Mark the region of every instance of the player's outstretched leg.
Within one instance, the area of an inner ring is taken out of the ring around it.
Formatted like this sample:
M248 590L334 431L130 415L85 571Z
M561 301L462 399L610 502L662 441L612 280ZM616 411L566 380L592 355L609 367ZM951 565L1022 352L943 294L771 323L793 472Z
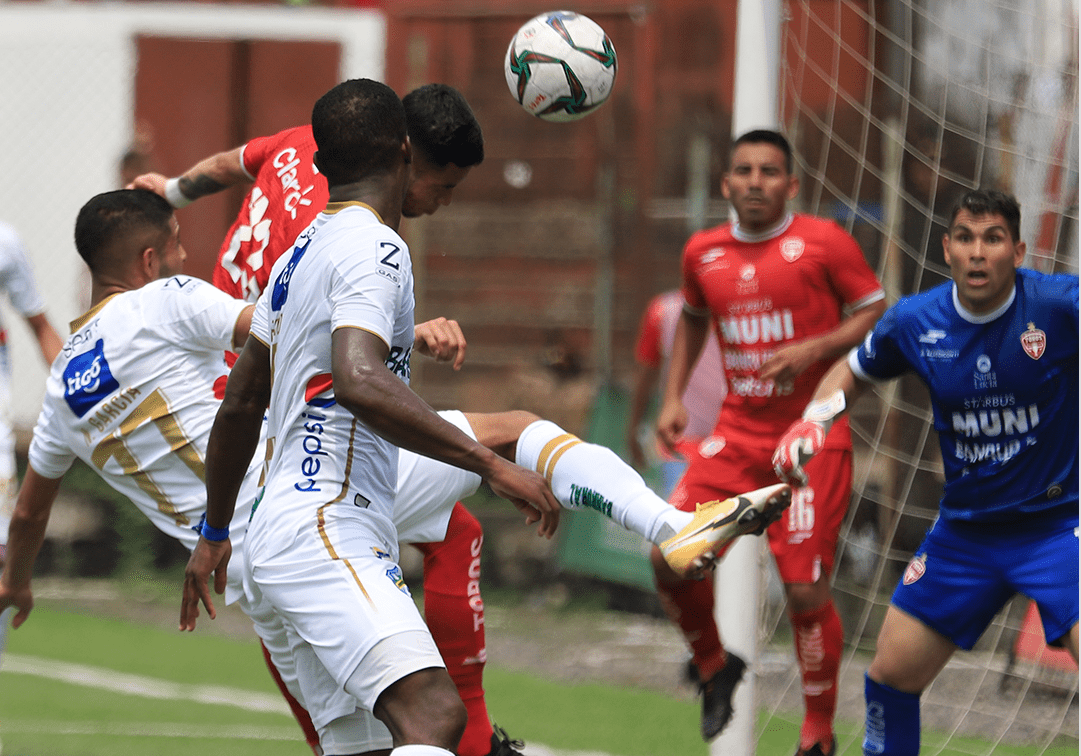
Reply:
M678 533L660 544L661 554L677 574L690 575L712 565L725 546L741 534L763 534L768 526L779 519L783 511L791 504L792 492L788 484L775 484L723 500L716 500L698 504L692 521Z
M483 674L486 658L483 600L480 593L482 529L475 517L459 501L453 508L444 541L413 545L424 554L424 601L426 622L467 711L467 725L458 747L458 756L515 756L520 753L512 747L515 743L500 730L498 735L490 722L484 695Z

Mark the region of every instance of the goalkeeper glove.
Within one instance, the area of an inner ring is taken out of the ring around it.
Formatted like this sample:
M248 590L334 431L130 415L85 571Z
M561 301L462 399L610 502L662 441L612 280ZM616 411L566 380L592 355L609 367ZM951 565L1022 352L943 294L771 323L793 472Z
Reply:
M842 390L838 390L828 398L808 405L801 419L790 426L781 439L772 457L772 461L775 472L782 481L805 487L809 483L803 466L823 448L826 436L835 418L845 410L845 396Z

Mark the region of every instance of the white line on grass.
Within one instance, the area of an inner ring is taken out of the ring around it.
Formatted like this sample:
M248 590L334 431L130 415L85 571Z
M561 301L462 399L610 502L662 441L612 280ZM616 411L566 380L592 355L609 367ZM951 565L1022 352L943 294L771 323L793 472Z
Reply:
M185 684L79 664L5 653L3 660L5 673L32 675L66 683L155 699L181 700L214 705L224 704L252 711L290 715L290 711L284 700L278 695L222 686Z
M188 701L207 704L224 704L251 711L291 715L285 701L275 695L231 687L184 684L75 663L55 661L38 657L3 654L3 669L4 673L29 675L117 693L159 699ZM104 735L158 737L180 737L261 740L300 740L297 727L213 726L200 725L197 732L191 726L169 723L140 723L70 722L17 720L5 718L3 732L16 733L66 735ZM542 744L530 743L523 752L528 756L612 756L604 752L556 750Z

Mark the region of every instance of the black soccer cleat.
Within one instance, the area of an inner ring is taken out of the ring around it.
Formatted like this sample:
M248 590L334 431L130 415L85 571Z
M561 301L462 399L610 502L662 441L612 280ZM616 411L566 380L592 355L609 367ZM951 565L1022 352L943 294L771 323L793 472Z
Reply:
M808 749L798 749L795 756L835 756L837 748L837 744L836 737L833 737L829 750L824 750L821 743L817 743Z
M723 731L733 714L732 696L746 669L746 662L740 657L729 650L725 666L708 681L701 686L702 705L701 731L704 741L709 742Z
M492 748L487 756L526 756L519 749L524 748L524 742L520 740L512 740L503 729L493 723L493 734L491 738Z

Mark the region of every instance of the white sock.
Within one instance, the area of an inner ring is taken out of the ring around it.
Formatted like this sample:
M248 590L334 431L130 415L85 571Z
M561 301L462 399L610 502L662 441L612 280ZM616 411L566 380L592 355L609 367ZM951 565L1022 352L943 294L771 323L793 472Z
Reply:
M433 745L410 744L397 747L391 751L390 756L455 756L452 752Z
M594 509L631 531L658 545L677 533L693 519L693 515L676 509L654 493L635 470L608 448L585 442L549 421L541 420L529 425L520 435L517 443L516 460L519 465L535 470L546 477L557 500L564 506L575 510Z

